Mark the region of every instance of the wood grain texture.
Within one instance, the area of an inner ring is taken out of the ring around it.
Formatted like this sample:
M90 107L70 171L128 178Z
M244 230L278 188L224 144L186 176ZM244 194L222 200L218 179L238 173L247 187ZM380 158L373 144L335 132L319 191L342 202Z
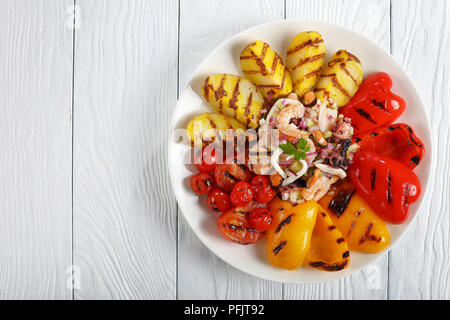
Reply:
M431 171L430 189L420 212L407 234L391 253L389 299L450 299L450 256L448 248L450 247L450 143L448 138L450 134L450 120L448 104L450 97L450 2L445 0L392 1L392 18L395 22L392 26L392 54L404 67L414 82L422 98L431 122L433 142L433 163Z
M166 164L168 129L171 112L176 103L177 89L177 54L178 4L177 0L163 1L77 0L81 15L81 24L76 33L75 62L74 143L74 262L81 269L81 288L75 291L75 299L174 299L176 295L176 203L172 193Z
M0 123L0 167L2 179L0 185L0 299L72 299L72 286L66 286L67 270L71 263L71 151L72 31L64 25L66 9L71 7L72 1L48 0L11 1L0 1L0 31L1 39L0 62L0 101L1 106Z
M389 52L390 46L390 4L389 0L371 1L362 0L358 1L312 0L303 1L286 0L286 19L308 19L319 20L339 24L359 32L380 45ZM284 289L284 299L383 299L387 298L388 268L388 255L385 255L373 265L348 277L326 283L303 285L286 285ZM380 275L379 281L373 286L369 277Z
M256 1L250 0L212 1L202 0L188 1L182 0L180 8L180 63L179 67L180 83L180 88L184 87L192 73L205 57L219 44L234 35L252 26L273 20L283 18L284 10L284 4L282 0L270 0ZM181 212L179 217L178 252L178 299L282 299L282 285L275 283L258 279L238 271L218 258L201 243L187 224Z

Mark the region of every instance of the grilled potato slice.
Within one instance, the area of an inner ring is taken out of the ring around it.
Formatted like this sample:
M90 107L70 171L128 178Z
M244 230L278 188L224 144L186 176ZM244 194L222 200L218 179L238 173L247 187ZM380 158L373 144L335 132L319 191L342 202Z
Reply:
M193 118L189 123L187 127L188 134L192 145L196 145L213 142L215 139L217 134L219 134L223 137L225 137L225 133L227 129L232 129L236 130L240 129L245 130L245 125L232 118L230 118L218 113L204 113Z
M240 62L242 71L246 78L250 79L259 88L266 100L271 100L289 94L292 90L292 83L291 76L287 70L280 56L266 43L260 40L256 40L248 45L242 52L240 56Z
M324 41L320 33L312 31L300 33L294 38L289 47L287 52L286 65L291 74L293 83L293 90L300 98L306 93L314 88L319 78L320 73L324 63L325 51Z
M362 81L363 75L363 69L361 63L357 57L344 50L338 50L333 56L326 66L323 69L318 82L315 88L316 97L323 102L330 102L329 99L336 103L339 108L347 104L357 91Z
M254 129L259 126L259 120L261 116L260 112L263 107L264 99L258 88L249 80L235 75L227 74L216 74L206 78L203 83L202 88L202 92L205 99L216 111L237 120L246 126Z

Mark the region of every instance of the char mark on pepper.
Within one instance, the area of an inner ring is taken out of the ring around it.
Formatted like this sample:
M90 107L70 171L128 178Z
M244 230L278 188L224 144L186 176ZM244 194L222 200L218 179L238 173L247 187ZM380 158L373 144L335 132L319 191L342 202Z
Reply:
M284 220L279 224L275 232L277 233L280 232L283 227L288 224L292 221L292 216L293 218L294 214L289 215L285 220Z
M281 243L273 250L273 252L276 256L284 247L287 243L287 241L285 241Z

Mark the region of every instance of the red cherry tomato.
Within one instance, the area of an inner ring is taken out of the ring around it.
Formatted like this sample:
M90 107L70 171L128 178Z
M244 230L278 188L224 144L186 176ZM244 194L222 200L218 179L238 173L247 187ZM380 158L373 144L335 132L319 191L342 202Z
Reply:
M224 164L217 164L215 170L214 169L215 175L215 179L218 187L222 189L227 192L231 192L235 184L240 181L245 181L249 182L252 179L253 175L244 164L241 164L235 161L235 162Z
M254 177L251 182L251 184L255 192L255 197L254 195L255 200L259 203L267 203L269 202L275 197L276 193L275 189L272 188L270 181L270 179L266 176L259 175L259 176Z
M210 192L214 187L214 181L212 177L209 174L205 173L198 173L198 174L191 176L189 180L192 190L197 194L206 194Z
M219 218L217 222L218 229L224 237L228 240L236 242L244 245L256 243L259 240L264 236L264 232L262 232L252 229L249 219L248 214L239 208L235 208L227 211L222 214Z
M272 220L272 218L271 214L269 210L265 208L257 208L253 210L252 210L249 217L252 228L258 231L260 231L264 232L268 230L271 224Z
M244 181L240 181L234 186L230 196L230 199L233 204L238 207L244 207L248 205L253 199L254 195L254 191L251 185L248 183Z
M214 211L218 212L222 212L228 209L232 206L230 200L229 195L217 187L216 189L209 193L207 200L207 202L210 208Z
M198 152L194 157L194 166L201 172L209 173L209 172L213 171L216 165L216 162L215 149L213 148L206 147L202 149L202 152Z

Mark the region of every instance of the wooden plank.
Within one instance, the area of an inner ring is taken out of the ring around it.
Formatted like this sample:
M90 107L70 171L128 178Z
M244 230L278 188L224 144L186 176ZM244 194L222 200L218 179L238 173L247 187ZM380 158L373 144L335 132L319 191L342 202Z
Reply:
M390 46L390 4L388 0L371 1L357 0L359 1L311 0L302 1L286 0L286 19L304 19L319 20L339 24L359 32L383 47L389 52ZM306 285L285 285L284 299L383 299L387 298L388 254L374 264L363 270L343 279L325 283Z
M74 263L80 267L81 277L81 288L75 291L75 299L172 299L176 297L176 202L173 198L166 164L168 129L171 112L176 103L177 89L177 60L178 1L113 0L103 1L77 0L82 19L80 28L76 33L75 65L74 150Z
M2 109L0 124L0 164L2 180L0 190L0 299L72 299L72 286L66 286L67 270L71 264L72 251L71 234L72 223L71 210L71 147L72 45L72 30L62 22L72 17L66 14L66 9L74 8L72 0L40 0L14 1L0 1L0 36L1 40L0 61L0 104Z
M284 4L282 0L268 0L258 1L246 0L218 1L197 0L193 1L181 1L180 14L180 63L179 67L180 81L180 88L183 88L190 78L191 74L212 49L230 37L252 26L276 19L282 19L284 14ZM181 212L179 217L178 252L178 298L183 299L282 299L282 285L252 277L237 270L220 260L201 243L187 224Z
M450 204L450 142L448 138L450 134L450 120L448 104L450 96L450 55L450 2L445 0L429 1L424 0L416 1L392 1L392 51L395 58L403 65L415 84L422 98L430 119L433 139L432 156L434 160L431 172L428 195L424 200L423 206L411 228L398 246L392 251L391 258L389 297L393 299L450 299L450 256L449 252L450 242L449 230L450 226L449 208Z

